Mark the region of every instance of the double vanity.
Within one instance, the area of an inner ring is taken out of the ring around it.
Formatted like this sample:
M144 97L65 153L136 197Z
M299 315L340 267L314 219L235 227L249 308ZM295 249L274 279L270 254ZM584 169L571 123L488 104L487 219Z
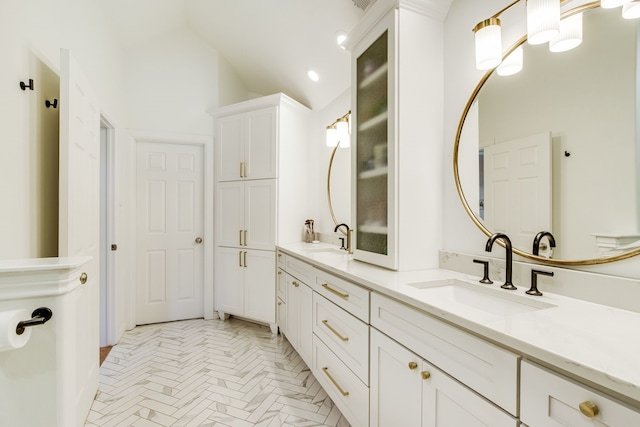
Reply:
M515 291L500 289L500 283L481 284L478 277L442 269L392 271L355 260L345 252L327 244L293 243L278 245L277 263L278 325L351 424L355 426L402 425L528 426L593 425L622 426L640 425L640 314L549 293L539 296L526 295L523 286Z

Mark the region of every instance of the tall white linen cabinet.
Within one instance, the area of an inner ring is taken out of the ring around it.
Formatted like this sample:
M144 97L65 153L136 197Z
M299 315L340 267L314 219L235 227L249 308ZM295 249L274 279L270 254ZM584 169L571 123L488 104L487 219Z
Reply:
M283 94L275 94L219 108L211 112L214 118L215 234L215 307L221 320L231 315L270 324L273 333L277 332L276 320L275 249L277 243L300 241L306 216L307 172L305 167L310 109Z

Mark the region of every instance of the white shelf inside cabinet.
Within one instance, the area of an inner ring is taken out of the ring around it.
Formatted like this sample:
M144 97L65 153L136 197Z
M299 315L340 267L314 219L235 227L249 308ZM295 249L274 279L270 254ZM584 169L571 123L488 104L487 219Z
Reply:
M365 131L373 128L378 125L382 124L386 122L388 118L388 113L389 112L385 111L367 120L360 125L359 130L361 131Z
M388 166L383 166L385 167L378 167L374 169L363 172L359 175L360 179L366 179L387 175L388 173Z
M359 231L364 233L379 234L388 234L388 226L368 225L364 224L359 227Z
M388 63L385 63L377 69L364 79L360 82L359 89L365 89L369 86L383 77L387 76L388 67Z

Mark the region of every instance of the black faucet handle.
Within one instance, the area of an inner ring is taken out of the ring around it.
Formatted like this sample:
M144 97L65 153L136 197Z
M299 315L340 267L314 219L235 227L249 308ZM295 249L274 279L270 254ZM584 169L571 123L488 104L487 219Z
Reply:
M544 294L538 290L537 285L537 279L538 275L554 276L554 272L551 272L539 270L533 270L532 268L531 273L531 288L525 292L528 293L526 294L537 296L541 296Z
M490 261L486 260L473 259L473 263L483 264L484 268L483 269L483 278L478 282L485 284L492 284L493 282L489 277L489 262Z
M341 245L340 249L344 250L348 250L347 249L345 246L345 239L344 237L340 237L339 239L341 243Z

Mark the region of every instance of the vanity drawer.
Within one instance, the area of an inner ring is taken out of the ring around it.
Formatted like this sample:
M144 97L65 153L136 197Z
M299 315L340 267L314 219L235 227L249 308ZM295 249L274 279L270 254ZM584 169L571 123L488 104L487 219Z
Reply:
M518 416L518 364L520 356L478 338L453 326L447 324L421 311L373 292L371 296L371 325L390 336L428 361L515 416Z
M334 303L366 323L369 323L369 302L370 292L366 289L328 273L316 269L314 287L314 291L322 295Z
M320 384L352 426L360 426L364 427L369 425L369 388L314 334L313 339L313 373Z
M313 299L313 332L349 367L365 384L369 385L369 326L320 295L314 292Z
M313 284L314 270L311 265L290 256L286 256L285 261L285 265L284 270L291 275L308 285Z
M277 271L276 279L277 293L277 297L283 301L284 302L286 302L286 274L282 269L278 268Z
M640 413L635 411L612 399L583 385L524 360L521 365L521 420L531 427L548 427L573 426L577 427L600 426L620 427L635 426L640 426ZM587 414L597 408L597 414L591 418L581 412L581 404Z

